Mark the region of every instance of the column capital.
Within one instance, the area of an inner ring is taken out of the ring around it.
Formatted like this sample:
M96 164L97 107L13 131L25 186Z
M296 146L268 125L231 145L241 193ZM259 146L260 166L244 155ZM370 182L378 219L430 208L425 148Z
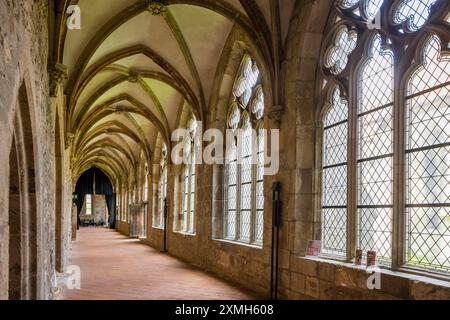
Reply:
M268 115L269 119L274 121L276 122L278 126L280 126L282 118L285 112L285 109L283 105L273 105L275 106L270 107L268 111Z
M74 134L70 132L66 132L65 137L65 148L67 149L72 145L74 137Z
M62 64L57 62L54 62L49 64L48 68L49 78L49 91L50 97L56 97L57 95L57 91L58 87L62 82L63 80L67 78L68 74L68 67Z

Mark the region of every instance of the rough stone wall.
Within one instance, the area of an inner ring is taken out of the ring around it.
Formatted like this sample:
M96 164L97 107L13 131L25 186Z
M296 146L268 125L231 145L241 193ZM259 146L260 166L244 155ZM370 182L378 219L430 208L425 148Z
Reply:
M63 226L61 260L63 269L67 266L69 253L70 253L72 242L73 237L76 236L76 229L74 235L72 227L73 225L73 219L76 224L76 214L74 218L72 211L72 176L70 166L70 152L68 148L64 152L64 157L63 161L64 163L62 180L63 178L63 187L64 189L62 225Z
M24 84L26 88L32 129L32 134L25 136L24 139L32 139L34 147L34 177L36 186L37 238L37 287L36 298L41 299L51 299L55 276L55 237L54 233L55 191L55 152L54 148L55 134L55 111L54 106L49 97L47 65L48 61L48 2L44 0L26 1L5 0L0 2L0 137L0 164L0 199L0 299L7 299L8 267L8 204L9 190L8 186L9 166L9 155L11 146L13 130L13 123L18 96L19 88ZM67 239L65 247L69 246Z
M91 215L87 215L86 212L86 200L83 204L80 215L80 219L82 222L85 221L92 221L96 223L103 221L105 224L108 220L108 213L105 195L99 195L95 194L97 195L92 195L92 211Z
M130 234L130 226L128 222L121 221L117 221L116 223L117 225L116 229L121 233L125 235L125 236L129 236Z

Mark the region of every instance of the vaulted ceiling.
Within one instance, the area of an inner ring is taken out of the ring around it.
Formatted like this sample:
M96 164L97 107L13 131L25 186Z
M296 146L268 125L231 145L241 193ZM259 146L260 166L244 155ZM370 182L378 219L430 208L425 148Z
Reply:
M81 10L81 30L68 30L65 25L68 15L61 14L59 37L54 59L68 67L68 76L64 83L64 91L66 95L66 131L73 133L72 157L76 159L75 167L77 176L90 167L95 166L102 168L114 179L135 168L141 157L150 160L158 134L166 142L177 125L178 115L183 108L191 108L198 119L204 119L209 107L214 79L225 46L231 34L237 29L247 34L266 61L268 70L276 73L278 51L287 34L289 19L295 0L165 0L158 1L143 0L68 0L57 3L57 11L64 13L69 5L77 4Z

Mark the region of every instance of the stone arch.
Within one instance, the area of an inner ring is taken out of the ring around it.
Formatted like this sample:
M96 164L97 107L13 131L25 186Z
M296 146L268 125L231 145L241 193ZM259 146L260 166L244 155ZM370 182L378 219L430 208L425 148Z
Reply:
M9 208L8 212L9 236L8 250L9 254L8 297L13 300L37 298L37 253L38 249L37 240L37 213L33 134L27 90L24 83L19 89L16 110L14 117L12 145L10 150L9 161Z
M213 93L210 104L210 112L208 116L208 124L206 129L211 128L216 128L222 131L224 138L227 125L227 119L235 78L241 67L243 59L246 55L252 58L256 63L260 72L261 84L264 90L266 115L273 103L273 78L270 69L270 63L266 61L253 41L246 36L241 30L235 28L230 36L224 48L216 74L215 82L213 86ZM218 239L222 238L223 234L224 192L224 167L221 163L200 170L212 170L212 178L211 183L213 187L211 191L212 201L212 237ZM264 122L264 127L269 128L267 121L268 121L266 116ZM206 194L206 192L202 192L199 188L199 194ZM199 175L205 173L200 171Z

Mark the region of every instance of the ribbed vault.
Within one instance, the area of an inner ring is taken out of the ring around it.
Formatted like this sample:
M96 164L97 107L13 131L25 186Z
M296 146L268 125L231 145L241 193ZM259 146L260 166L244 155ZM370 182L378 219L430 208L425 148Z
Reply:
M189 107L198 119L205 120L214 96L214 81L223 59L226 46L234 45L229 40L237 38L235 34L244 34L253 41L252 47L257 48L259 52L255 52L265 63L264 67L271 79L265 79L276 86L279 69L279 50L285 37L294 0L275 1L271 0L163 0L159 1L143 0L68 0L55 2L56 11L62 13L56 20L60 27L53 54L54 60L67 66L68 76L64 83L66 99L66 131L72 138L71 158L75 178L91 167L96 166L104 170L113 182L132 173L137 174L137 168L142 154L148 163L152 163L152 157L158 135L168 143L171 133L177 126L181 111ZM81 30L68 30L65 24L67 17L65 13L69 5L78 5L81 10ZM275 93L281 91L275 87L269 89Z

